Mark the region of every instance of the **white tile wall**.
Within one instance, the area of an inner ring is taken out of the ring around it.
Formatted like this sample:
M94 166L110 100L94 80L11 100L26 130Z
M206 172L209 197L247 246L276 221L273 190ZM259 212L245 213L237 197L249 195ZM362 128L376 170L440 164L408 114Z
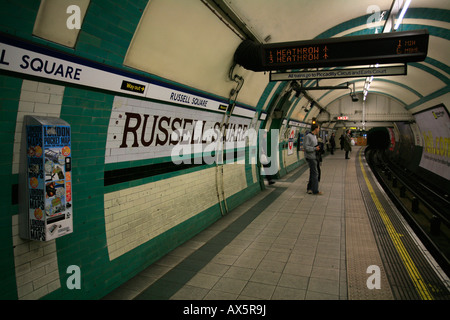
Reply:
M216 204L218 200L216 185L216 167L211 168L119 191L104 194L105 220L108 249L110 261L133 249ZM247 187L245 175L245 166L240 164L226 164L224 168L224 193L227 198Z
M13 215L12 221L15 269L18 295L18 299L38 299L61 287L60 282L58 267L56 245L55 241L44 242L25 240L19 237L18 215ZM19 171L20 150L21 144L24 115L28 115L60 117L61 107L65 87L51 84L38 82L27 80L23 80L16 123L14 144L12 173L16 175Z
M12 224L15 268L18 297L19 300L36 300L60 288L60 281L57 258L56 244L55 240L44 242L25 240L19 237L18 215L12 216Z
M13 157L12 173L16 175L19 171L20 148L22 136L23 120L25 115L60 117L61 107L65 87L46 83L27 80L23 80L16 123Z

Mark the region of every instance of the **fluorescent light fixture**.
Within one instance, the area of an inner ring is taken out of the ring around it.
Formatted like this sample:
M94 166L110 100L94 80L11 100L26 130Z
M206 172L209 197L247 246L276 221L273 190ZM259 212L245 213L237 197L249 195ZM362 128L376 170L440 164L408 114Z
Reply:
M394 27L394 30L397 30L399 27L409 6L411 2L411 0L406 0L405 4L404 4L401 12L400 15L397 20Z
M387 33L391 31L391 27L393 23L393 19L400 10L401 2L403 5L400 14L397 19L394 28L394 32L398 29L411 2L411 0L401 1L403 0L394 0L391 7L391 11L383 29L383 33ZM373 80L373 76L366 78L363 89L363 101L366 101L367 96L372 82ZM380 66L377 63L375 66L376 67ZM377 33L377 29L375 29L375 33ZM381 22L381 17L380 20Z
M383 33L390 33L393 22L393 17L399 12L400 8L400 3L403 3L402 9L397 19L394 28L394 32L398 29L411 2L411 0L401 1L403 0L394 0L391 7L391 11L386 21L383 29ZM366 101L367 96L372 82L373 80L373 76L367 77L363 89L363 101ZM380 66L377 63L375 66L376 67Z

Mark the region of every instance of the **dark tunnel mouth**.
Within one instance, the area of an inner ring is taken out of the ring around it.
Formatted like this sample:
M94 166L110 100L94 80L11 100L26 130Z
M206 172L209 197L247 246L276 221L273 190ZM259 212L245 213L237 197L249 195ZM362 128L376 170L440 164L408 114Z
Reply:
M370 129L367 135L367 143L368 147L381 150L386 150L390 145L390 136L388 131L386 127L378 127Z

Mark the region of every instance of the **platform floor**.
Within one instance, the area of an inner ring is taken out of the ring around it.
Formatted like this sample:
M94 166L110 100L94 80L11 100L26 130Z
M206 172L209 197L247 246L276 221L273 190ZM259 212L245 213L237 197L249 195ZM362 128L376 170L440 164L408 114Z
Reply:
M389 268L385 269L389 249L380 249L379 235L373 233L374 225L366 199L362 194L360 166L364 166L359 157L360 147L355 147L349 160L344 160L344 151L338 150L324 158L319 188L325 195L306 194L306 186L310 171L304 167L298 168L231 212L211 226L164 257L109 294L103 299L171 300L326 300L419 299L424 297L413 293L410 298L400 294L395 281L396 273ZM441 297L448 298L449 281L419 242L419 249L426 257L426 261L437 274L436 278L443 284L424 284L441 293ZM418 290L408 283L408 290Z

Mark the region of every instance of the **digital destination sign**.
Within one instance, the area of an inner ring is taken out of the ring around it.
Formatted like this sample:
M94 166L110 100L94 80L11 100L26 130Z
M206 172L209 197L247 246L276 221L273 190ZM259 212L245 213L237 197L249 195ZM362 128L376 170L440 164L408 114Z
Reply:
M334 38L257 45L251 45L248 41L244 41L237 50L235 54L235 61L245 68L255 71L266 71L340 66L400 63L423 61L427 55L429 35L427 30L416 30L410 31Z

